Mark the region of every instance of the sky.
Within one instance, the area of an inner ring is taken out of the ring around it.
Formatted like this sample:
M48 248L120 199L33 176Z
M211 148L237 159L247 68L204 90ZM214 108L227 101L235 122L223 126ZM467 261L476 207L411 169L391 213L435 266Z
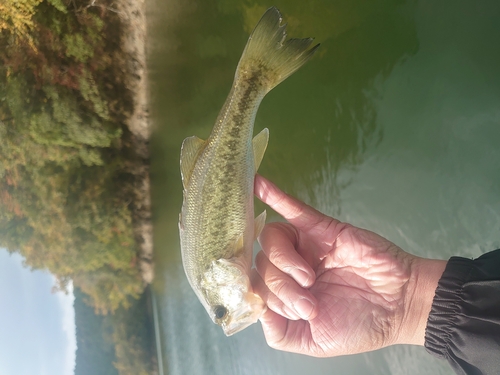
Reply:
M52 293L52 288L55 284L55 278L47 271L33 271L23 266L23 258L17 254L10 254L4 249L0 247L0 375L70 375L74 373L76 341L72 286L67 295L62 292Z

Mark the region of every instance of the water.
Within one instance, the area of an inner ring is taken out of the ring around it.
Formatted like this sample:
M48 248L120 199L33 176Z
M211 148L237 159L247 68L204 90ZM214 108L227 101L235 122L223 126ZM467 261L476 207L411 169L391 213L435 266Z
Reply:
M445 259L453 255L472 257L500 246L500 61L500 4L496 1L367 1L278 1L272 5L259 1L191 1L169 0L149 3L149 58L152 112L155 129L152 145L153 164L152 168L157 278L154 285L158 306L165 374L454 374L446 362L431 357L422 347L400 346L354 356L318 359L276 351L266 345L259 323L228 339L210 320L188 285L180 264L177 222L182 198L179 171L179 148L184 137L195 135L206 138L230 88L234 70L251 29L265 9L276 4L289 24L289 34L298 37L315 36L322 47L308 64L265 97L256 119L255 133L268 126L271 139L259 172L277 183L283 189L337 218L379 233L413 254ZM256 213L264 208L257 203Z

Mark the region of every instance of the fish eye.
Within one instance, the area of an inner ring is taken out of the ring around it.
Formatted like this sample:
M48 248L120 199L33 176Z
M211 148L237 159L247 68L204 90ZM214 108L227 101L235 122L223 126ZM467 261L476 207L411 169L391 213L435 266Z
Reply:
M224 306L216 306L214 309L215 317L220 320L226 316L228 311L227 310Z

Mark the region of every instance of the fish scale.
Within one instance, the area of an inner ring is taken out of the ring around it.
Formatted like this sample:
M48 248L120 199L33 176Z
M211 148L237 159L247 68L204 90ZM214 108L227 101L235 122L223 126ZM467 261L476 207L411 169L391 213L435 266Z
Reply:
M182 257L185 273L192 288L214 322L221 325L226 335L234 334L256 321L266 307L261 298L253 293L249 278L252 261L253 243L265 223L265 211L254 220L253 189L254 177L267 146L268 130L264 130L252 139L255 117L261 101L270 90L303 65L312 55L318 46L310 48L313 39L286 39L285 25L281 25L281 16L277 8L270 8L260 20L250 37L238 65L231 90L219 114L209 138L205 141L193 136L185 139L181 149L181 172L183 184L183 203L179 223Z

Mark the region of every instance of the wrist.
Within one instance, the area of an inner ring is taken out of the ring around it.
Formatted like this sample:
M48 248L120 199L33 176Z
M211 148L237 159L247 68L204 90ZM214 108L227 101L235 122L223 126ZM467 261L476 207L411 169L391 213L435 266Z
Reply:
M441 260L418 258L418 257L413 260L411 267L411 274L409 279L404 301L402 322L399 331L398 344L403 344L424 345L425 339L425 330L438 283L446 267L447 261Z

